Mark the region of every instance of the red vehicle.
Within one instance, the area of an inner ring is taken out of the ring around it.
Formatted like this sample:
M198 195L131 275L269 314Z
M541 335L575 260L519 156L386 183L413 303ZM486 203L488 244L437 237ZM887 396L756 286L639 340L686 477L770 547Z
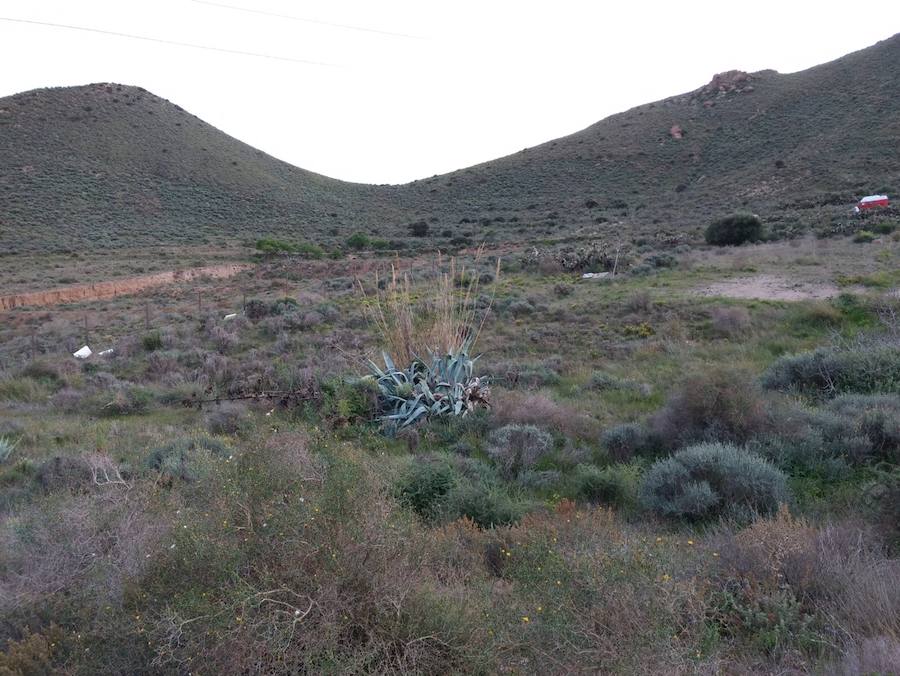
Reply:
M863 198L859 201L855 209L856 212L863 210L879 207L884 207L889 206L889 199L887 195L871 195Z

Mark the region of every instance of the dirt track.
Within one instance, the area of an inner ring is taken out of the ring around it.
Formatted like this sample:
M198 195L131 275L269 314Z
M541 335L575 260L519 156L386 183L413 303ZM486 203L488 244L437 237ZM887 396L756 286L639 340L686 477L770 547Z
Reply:
M763 274L752 277L725 280L713 284L699 291L700 295L707 296L720 296L743 299L778 300L794 301L805 300L818 300L836 297L841 291L836 285L825 282L814 282L794 280L776 276Z
M98 300L136 293L149 288L171 284L190 281L204 277L219 279L232 276L251 266L244 264L228 264L157 273L90 284L61 286L53 289L0 296L0 311L10 310L17 307L30 306L47 306L74 302Z

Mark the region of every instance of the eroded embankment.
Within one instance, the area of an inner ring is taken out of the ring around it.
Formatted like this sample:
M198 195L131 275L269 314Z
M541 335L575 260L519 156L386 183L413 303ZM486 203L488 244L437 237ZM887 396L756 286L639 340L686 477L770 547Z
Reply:
M0 296L0 311L26 306L44 306L112 298L122 295L134 294L149 288L177 283L187 282L204 277L218 279L230 277L251 266L244 264L228 264L162 272L148 275L98 282L92 284L63 286L51 289Z

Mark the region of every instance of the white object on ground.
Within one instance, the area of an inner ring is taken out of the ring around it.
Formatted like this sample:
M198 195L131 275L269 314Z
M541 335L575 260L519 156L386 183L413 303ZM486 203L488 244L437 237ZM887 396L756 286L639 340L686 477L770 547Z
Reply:
M229 320L234 319L237 315L237 313L232 313L224 316L223 320Z
M596 273L585 273L582 275L582 279L602 279L606 278L611 274L608 272L600 272Z
M81 348L72 354L74 357L80 359L85 359L91 356L92 352L90 348L86 345Z
M99 356L108 356L112 354L113 354L114 350L113 348L109 348L98 353Z

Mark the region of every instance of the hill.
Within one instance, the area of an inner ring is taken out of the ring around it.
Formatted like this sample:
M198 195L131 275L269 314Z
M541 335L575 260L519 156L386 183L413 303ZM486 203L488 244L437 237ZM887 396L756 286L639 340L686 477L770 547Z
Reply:
M494 161L401 186L374 186L346 183L291 166L222 133L175 105L140 88L111 84L36 90L0 100L0 247L6 252L208 242L267 234L328 241L361 230L391 238L407 236L410 221L430 221L430 233L492 239L620 233L622 227L690 233L716 214L744 207L761 213L776 233L841 218L857 195L877 191L896 192L900 177L895 153L900 133L900 34L867 49L795 74L725 72L697 90L611 116L578 133Z

